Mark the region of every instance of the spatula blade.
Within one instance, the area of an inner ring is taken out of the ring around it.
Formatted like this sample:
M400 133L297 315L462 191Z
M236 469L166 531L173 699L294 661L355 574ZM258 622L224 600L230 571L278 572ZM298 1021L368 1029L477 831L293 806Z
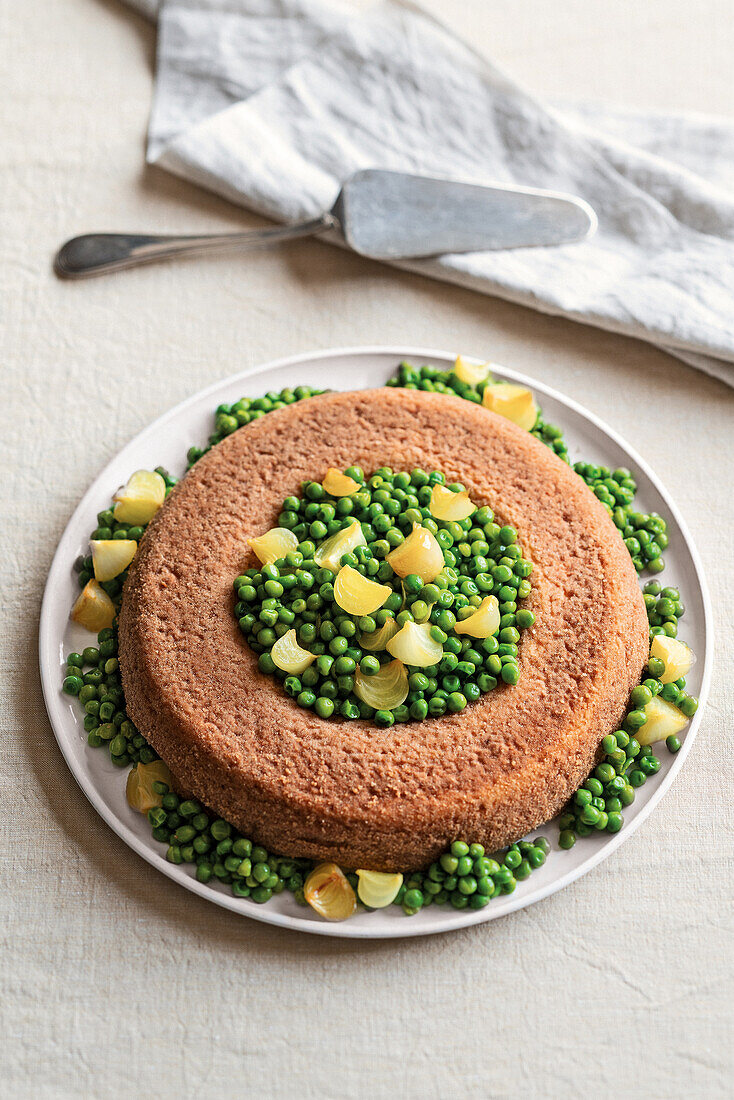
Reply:
M552 246L583 240L595 231L598 221L593 210L584 200L571 195L528 188L487 186L377 169L368 169L356 173L345 182L333 210L348 244L358 253L376 259L420 258L447 253L459 253L533 246Z

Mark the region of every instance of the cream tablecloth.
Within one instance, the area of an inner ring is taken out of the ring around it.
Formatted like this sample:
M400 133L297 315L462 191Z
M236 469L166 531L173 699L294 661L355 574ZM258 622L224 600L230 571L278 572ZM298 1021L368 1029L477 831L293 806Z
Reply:
M85 284L59 284L48 263L58 241L82 229L147 228L194 231L256 222L218 200L141 165L154 50L151 28L109 0L27 0L0 9L0 35L10 63L0 110L4 263L0 272L3 363L1 521L3 584L0 679L2 816L0 1095L11 1097L488 1097L722 1097L730 1094L732 1066L732 627L732 391L647 346L384 268L311 241L277 252L144 270ZM55 543L88 480L133 433L172 404L216 378L271 357L332 345L404 342L486 353L572 394L630 438L675 493L704 557L716 609L718 654L714 692L685 771L652 819L610 860L569 889L513 917L447 937L380 944L344 943L291 934L236 918L178 889L125 849L89 807L63 765L41 703L35 648L40 595ZM490 5L477 1L455 6L454 18L513 75L547 97L604 98L630 107L734 113L730 60L734 47L732 0L616 2L524 0Z

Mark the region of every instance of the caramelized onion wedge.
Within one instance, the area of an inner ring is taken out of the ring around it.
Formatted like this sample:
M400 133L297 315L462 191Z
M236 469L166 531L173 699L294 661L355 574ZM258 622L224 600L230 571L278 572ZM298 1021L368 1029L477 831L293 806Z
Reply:
M335 863L321 863L308 876L304 885L304 898L315 911L328 920L339 921L347 919L353 915L357 907L356 894L341 870Z
M138 543L134 540L124 540L111 539L107 540L90 540L95 579L101 582L109 581L116 577L126 569L132 561L137 551Z
M318 546L314 554L314 559L319 566L330 569L336 574L339 570L342 558L346 553L351 553L358 547L367 545L361 525L357 520L353 520L351 524L328 538Z
M372 676L365 676L358 667L354 679L354 692L361 701L377 710L391 710L401 705L408 696L409 688L407 670L399 660L394 660L382 666L378 673Z
M156 760L148 764L139 763L129 772L126 787L126 798L129 805L134 809L143 814L147 814L150 809L161 806L163 795L157 793L153 788L153 782L160 782L165 784L172 790L172 776L166 764L161 760Z
M483 406L509 419L525 430L529 431L534 427L538 414L538 410L532 391L526 387L508 382L492 382L485 387L482 402Z
M656 695L643 709L643 713L647 716L645 724L635 732L636 739L642 746L651 745L672 735L679 733L688 723L688 719L678 707Z
M454 628L455 634L465 634L478 639L484 639L494 635L500 630L500 615L498 602L495 596L491 595L484 598L479 606L473 614L455 624Z
M411 534L399 545L387 555L386 559L396 574L403 578L411 574L419 575L425 585L432 582L443 569L445 564L442 549L432 532L418 524L414 524Z
M298 538L290 529L279 527L274 527L261 536L248 540L249 545L262 564L269 564L283 557L289 552L295 551L298 546Z
M383 585L364 576L351 566L345 565L340 569L334 582L334 599L338 606L351 615L360 616L367 616L378 610L393 592L392 588L387 585Z
M419 624L408 620L386 647L391 655L406 664L416 667L429 667L439 662L443 656L443 649L442 644L431 637L431 623Z
M70 618L76 623L95 633L112 626L115 618L115 608L111 599L96 580L90 580L84 588L73 607Z
M291 628L273 644L270 654L273 661L278 668L292 675L296 675L305 671L317 657L313 654L300 646L297 641L296 629Z
M358 882L357 893L363 904L373 909L383 908L389 905L395 900L403 882L403 873L385 873L366 870L357 870Z
M139 470L132 474L126 485L114 495L114 518L120 522L132 525L143 525L149 522L164 502L166 493L166 486L163 477L155 471Z
M322 485L324 491L336 498L348 497L357 493L360 489L359 483L349 476L334 468L330 468L323 480Z
M451 521L460 521L466 519L476 511L476 507L470 499L467 490L455 492L439 484L433 487L429 504L429 510L434 519L446 522Z
M399 628L394 619L389 619L379 628L375 631L370 633L364 633L360 636L359 643L361 648L373 652L377 652L386 650L388 642L398 633Z
M687 676L696 660L696 656L692 649L679 640L662 635L658 635L653 638L650 651L650 655L663 661L665 665L665 670L659 678L663 684L671 683L680 678Z
M486 381L489 375L490 364L486 362L482 364L477 364L472 362L461 356L458 356L453 367L453 373L459 380L470 386L476 386L480 383Z

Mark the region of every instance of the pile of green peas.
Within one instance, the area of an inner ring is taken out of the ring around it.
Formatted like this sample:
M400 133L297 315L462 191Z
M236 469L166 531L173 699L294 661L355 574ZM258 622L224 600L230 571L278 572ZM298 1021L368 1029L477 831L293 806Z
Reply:
M296 403L304 399L321 394L323 390L307 386L298 386L292 389L285 388L278 392L271 391L259 398L242 398L233 404L222 404L217 407L215 414L215 430L209 437L206 445L202 448L193 445L187 452L188 469L204 454L223 439L241 427L246 425L270 412Z
M607 509L620 533L637 572L642 572L646 569L652 573L660 573L664 568L663 552L668 546L667 526L665 520L655 512L649 514L637 511L633 505L637 485L630 471L623 467L612 471L606 467L577 461L573 467Z
M534 613L517 605L530 594L532 565L522 555L514 528L496 522L491 508L482 507L464 521L436 521L428 507L434 485L445 485L444 475L437 471L396 472L383 466L367 479L359 467L350 467L344 472L361 486L351 497L333 498L318 481L305 481L300 496L287 497L277 520L280 527L293 531L299 547L274 563L247 570L233 582L236 595L235 616L251 648L259 655L259 669L282 680L285 692L322 718L371 718L379 727L458 712L502 682L513 686L519 680L518 647L522 631L534 625ZM404 704L391 710L374 710L354 694L354 678L358 668L364 676L376 675L393 658L386 652L373 653L360 648L360 635L372 633L392 619L400 627L408 621L431 623L431 636L443 646L442 660L427 668L408 666L410 692ZM342 556L340 566L349 565L368 578L392 587L391 594L374 616L350 616L334 602L335 573L313 560L319 543L357 520L368 544ZM386 558L410 533L415 522L432 531L443 551L445 569L428 585L418 575L397 576ZM276 667L270 652L277 639L294 628L300 645L316 655L316 661L299 676L287 675ZM457 622L471 614L490 593L499 601L500 625L498 636L480 640L455 633ZM454 483L449 487L457 491L465 487Z
M692 718L698 707L698 700L685 692L686 682L684 677L665 685L659 681L665 670L664 662L652 656L648 660L645 679L632 690L622 728L605 736L602 741L603 760L574 795L558 822L560 831L559 842L561 848L567 849L573 846L578 836L589 836L595 831L618 832L624 823L622 811L634 801L635 791L660 769L661 763L651 746L641 746L635 735L646 723L645 707L658 695L679 708L686 717ZM674 638L677 634L677 622L684 612L678 589L671 587L663 588L658 581L649 581L642 590L650 625L650 635L664 633ZM670 735L665 743L670 754L678 752L682 743L677 735Z
M196 800L179 798L163 783L155 782L153 788L162 800L161 806L150 810L148 816L154 839L167 845L166 859L173 864L194 864L196 879L204 884L214 880L230 886L233 895L263 904L287 889L301 906L306 904L303 887L309 874L318 863L312 860L280 857L244 837L226 821L209 814ZM457 909L481 909L496 897L513 892L517 884L545 862L550 847L544 837L531 842L520 842L492 858L486 858L484 846L456 841L424 872L413 873L406 877L394 902L409 916L432 904L451 905ZM359 878L353 870L346 870L346 877L356 894Z
M139 763L151 763L158 756L127 715L119 670L117 643L117 622L112 627L103 629L98 635L97 646L85 647L81 653L73 652L68 655L62 689L66 694L76 697L84 712L84 727L90 747L97 748L106 746L113 764L120 767Z
M559 834L559 847L569 850L575 843L578 836L585 837L597 832L617 833L624 825L623 810L635 800L635 789L643 785L649 776L656 773L661 765L650 746L642 746L624 728L605 736L602 741L603 759L575 793L558 820Z
M668 586L664 587L657 581L650 581L643 588L643 596L650 626L650 635L651 639L656 635L663 634L673 638L677 637L678 627L678 620L683 616L685 608L681 601L680 593L677 588Z
M173 864L195 864L195 877L199 882L207 883L213 880L229 885L233 894L238 897L248 897L260 905L286 890L301 895L305 878L313 865L311 861L278 857L243 836L226 821L209 813L196 800L179 798L165 783L155 782L152 789L161 797L161 805L148 811L148 818L154 839L167 845L166 859Z
M413 872L406 877L393 903L401 906L407 915L412 915L432 904L449 905L458 910L467 909L478 910L484 908L493 898L512 893L517 885L545 862L550 846L545 837L538 837L533 841L519 841L501 853L488 857L483 846L458 840L423 872Z

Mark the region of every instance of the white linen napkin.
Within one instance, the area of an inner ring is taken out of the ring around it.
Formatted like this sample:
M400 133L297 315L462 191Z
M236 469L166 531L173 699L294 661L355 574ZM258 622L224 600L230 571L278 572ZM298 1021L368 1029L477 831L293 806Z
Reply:
M127 0L159 23L158 68L148 139L148 160L280 223L310 217L332 205L342 180L359 168L378 167L574 192L589 201L599 216L599 230L591 240L572 245L458 255L399 263L401 267L655 344L701 370L734 385L734 125L712 117L631 114L592 106L559 108L539 103L447 28L406 0L385 0L362 14L326 0Z

